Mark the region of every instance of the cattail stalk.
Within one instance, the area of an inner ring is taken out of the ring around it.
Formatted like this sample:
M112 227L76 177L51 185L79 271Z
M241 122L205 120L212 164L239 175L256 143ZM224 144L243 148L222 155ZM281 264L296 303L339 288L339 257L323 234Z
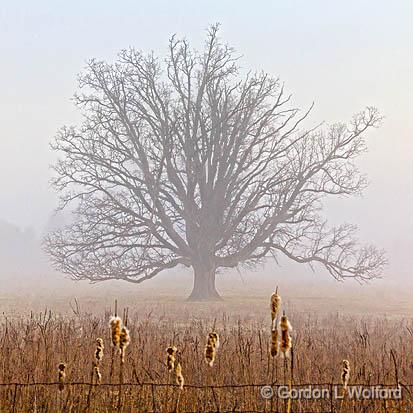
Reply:
M110 318L109 323L109 324L111 331L112 352L111 357L110 378L110 382L112 382L112 378L114 370L114 357L117 351L119 351L120 338L121 332L121 321L120 317L117 316L117 301L115 301L115 315Z
M92 376L95 377L96 382L99 386L101 384L102 376L100 370L100 364L103 358L104 345L103 340L102 338L97 338L96 341L95 359L93 363L93 371Z
M341 380L343 387L343 394L341 399L340 408L341 412L348 385L350 376L350 364L348 360L344 359L342 362L342 367ZM387 411L387 407L386 406L385 411Z
M120 335L120 327L121 321L119 317L118 318L117 305L117 301L115 298L115 307L114 316L111 317L109 321L109 325L111 330L111 343L112 341L111 357L109 377L109 382L112 383L112 379L114 371L115 353L118 347L119 340L118 338Z
M125 359L125 354L127 346L130 344L130 339L129 330L127 329L128 315L128 309L124 309L124 313L123 317L124 321L124 325L121 328L119 336L119 344L120 358L119 381L118 406L118 411L121 411L122 401L122 393L123 375L123 371Z

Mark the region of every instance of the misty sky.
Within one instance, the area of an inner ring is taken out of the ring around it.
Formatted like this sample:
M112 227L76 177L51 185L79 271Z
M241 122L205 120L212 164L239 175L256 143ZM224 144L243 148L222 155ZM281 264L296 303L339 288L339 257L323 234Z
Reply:
M369 105L377 106L386 118L382 127L369 133L369 153L360 160L360 168L367 173L371 183L363 198L328 203L328 216L335 222L352 222L360 225L360 237L386 248L392 263L388 270L392 276L409 275L413 264L412 174L413 148L412 104L413 100L413 1L368 1L354 0L345 2L276 0L266 1L102 1L7 1L2 1L0 12L0 219L41 230L55 205L56 198L47 185L50 175L49 165L54 160L47 144L60 126L77 122L79 115L70 100L76 88L76 75L90 57L113 60L120 49L132 46L165 54L169 37L174 33L185 36L197 46L203 42L207 25L217 22L222 24L221 36L244 56L240 64L245 68L262 69L285 81L287 90L292 93L296 104L305 108L314 100L316 105L309 125L321 121L348 121L351 115Z

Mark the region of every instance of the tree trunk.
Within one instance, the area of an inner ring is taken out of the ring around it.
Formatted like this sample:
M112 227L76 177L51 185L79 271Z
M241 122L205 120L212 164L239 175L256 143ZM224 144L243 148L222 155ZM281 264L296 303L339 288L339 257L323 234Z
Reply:
M222 299L215 288L215 269L209 269L203 266L194 266L194 280L193 289L188 299L190 301L217 301Z

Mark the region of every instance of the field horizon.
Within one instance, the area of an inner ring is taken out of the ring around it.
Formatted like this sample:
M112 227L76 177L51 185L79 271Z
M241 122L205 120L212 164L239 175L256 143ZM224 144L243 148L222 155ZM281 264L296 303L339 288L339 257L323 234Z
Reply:
M413 317L413 304L410 285L405 283L401 284L398 280L380 279L363 284L350 280L340 282L312 277L301 277L298 281L266 277L261 278L251 273L246 276L226 275L217 279L217 288L223 300L216 304L223 307L246 303L253 303L267 310L269 297L277 285L282 293L286 305L301 312L330 313L340 312L344 314L409 317ZM71 311L70 302L75 299L90 311L100 311L113 303L115 299L130 307L143 301L146 305L165 303L203 305L203 302L187 303L192 284L191 274L165 274L154 280L137 285L121 281L113 281L91 284L86 281L74 281L57 276L38 277L35 282L13 283L5 283L0 296L0 310L4 313L10 311L18 314L21 310L26 313L34 308L42 311L45 307L59 312L66 313Z

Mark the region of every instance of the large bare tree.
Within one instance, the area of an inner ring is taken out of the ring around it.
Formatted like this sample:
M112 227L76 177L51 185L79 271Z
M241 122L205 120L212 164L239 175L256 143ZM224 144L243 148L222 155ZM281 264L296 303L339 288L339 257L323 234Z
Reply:
M386 260L382 252L371 246L358 246L354 236L354 225L329 228L320 214L325 196L344 196L360 193L367 183L353 162L365 149L364 132L380 123L380 116L373 107L353 117L350 123L310 129L301 127L310 110L302 112L292 106L279 80L262 73L241 75L234 51L218 39L216 26L210 28L204 50L197 52L184 40L171 38L166 61L157 59L153 54L145 55L132 49L121 52L115 65L92 60L79 78L80 88L75 100L85 116L80 127L63 127L51 146L61 154L55 166L54 187L60 192L62 209L72 203L75 216L73 224L49 235L45 244L57 268L75 279L86 279L95 282L117 278L139 284L163 271L181 265L193 268L194 281L191 299L211 299L219 297L215 287L217 269L253 265L281 254L298 263L321 264L335 278L355 277L360 280L371 279L380 273Z

